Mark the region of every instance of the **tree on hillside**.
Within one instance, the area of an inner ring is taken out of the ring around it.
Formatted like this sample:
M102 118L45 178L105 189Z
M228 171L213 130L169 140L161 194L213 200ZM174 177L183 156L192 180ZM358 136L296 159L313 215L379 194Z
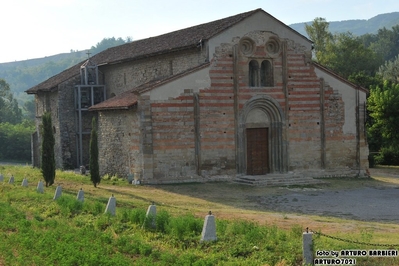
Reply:
M98 159L99 155L98 146L98 138L96 128L96 121L95 117L93 117L92 122L92 127L90 139L90 148L89 146L90 151L89 166L91 180L95 188L100 182L99 165Z
M96 46L92 46L90 50L93 54L96 54L109 48L127 43L131 42L132 40L132 38L131 37L127 37L126 40L125 40L120 37L116 39L113 37L111 38L105 38L96 44Z
M392 27L392 31L385 28L379 29L374 41L370 44L370 48L374 50L376 53L380 55L382 60L384 61L388 61L392 60L395 56L399 54L399 25L395 25L397 26Z
M383 87L378 86L370 90L370 95L368 99L368 109L372 121L371 125L368 129L368 134L371 141L370 145L374 145L370 148L376 151L382 151L382 156L386 158L383 160L392 160L392 158L398 158L392 163L399 164L399 123L397 122L399 119L399 84L394 84L388 81L384 81Z
M361 39L350 33L343 33L334 35L333 40L327 44L326 48L323 54L319 59L319 62L323 65L331 69L345 78L347 78L351 75L356 73L363 72L368 75L373 76L378 68L379 62L375 53L369 48L365 47Z
M314 54L316 58L316 60L321 59L325 53L326 48L328 43L332 40L332 35L329 31L329 24L325 19L325 18L318 17L313 20L313 21L311 25L305 24L305 29L309 37L314 43Z
M361 72L363 72L367 75L373 76L381 62L379 61L375 52L364 45L364 40L349 33L343 33L332 35L329 31L329 23L323 18L315 18L311 25L304 25L309 38L314 42L314 53L316 61L341 75L342 77L347 78L351 75Z
M54 183L56 166L55 168L55 155L54 150L55 140L53 132L51 117L51 113L45 113L42 118L42 138L41 171L46 184L46 187L50 186Z
M24 116L25 118L33 121L35 117L35 102L33 99L24 102L23 108L25 112Z
M382 76L384 80L386 80L395 84L398 84L399 82L399 55L398 55L391 61L386 61L384 65L383 65L379 68L378 73Z
M11 123L12 124L17 124L21 122L22 122L22 110L19 108L17 100L15 99L14 98L9 85L4 79L0 79L0 123L7 122Z
M383 85L383 79L381 75L377 74L374 76L367 75L364 71L362 71L357 73L351 74L348 78L348 80L363 87L368 89L377 87L378 86L382 87Z

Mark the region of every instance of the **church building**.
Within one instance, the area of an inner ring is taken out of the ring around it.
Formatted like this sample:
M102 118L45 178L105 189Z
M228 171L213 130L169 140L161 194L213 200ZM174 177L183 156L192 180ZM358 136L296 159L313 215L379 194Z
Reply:
M29 89L26 93L35 95L37 131L32 136L33 165L40 166L40 128L42 114L51 112L54 127L56 162L58 168L71 169L88 164L91 123L93 116L97 121L100 173L125 177L132 175L143 183L151 184L208 180L222 176L233 179L261 180L270 176L289 180L300 176L317 177L362 177L368 174L368 150L365 134L365 112L367 90L342 78L330 70L312 61L312 42L308 39L261 9L251 11L203 24L107 49Z

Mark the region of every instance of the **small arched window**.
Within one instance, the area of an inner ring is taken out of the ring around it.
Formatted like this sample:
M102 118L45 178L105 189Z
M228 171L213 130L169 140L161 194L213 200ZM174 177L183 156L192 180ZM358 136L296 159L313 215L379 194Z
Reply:
M266 60L264 60L261 64L260 76L261 78L261 86L264 87L272 87L274 82L273 81L273 70L270 61Z
M259 65L257 61L253 60L251 60L249 64L249 86L251 87L255 87L259 86Z

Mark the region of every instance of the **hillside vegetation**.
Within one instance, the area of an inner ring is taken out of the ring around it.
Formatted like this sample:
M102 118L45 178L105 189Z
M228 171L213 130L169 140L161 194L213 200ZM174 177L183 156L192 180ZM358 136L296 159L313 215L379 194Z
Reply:
M113 38L105 38L87 50L81 51L71 51L70 53L66 53L48 56L44 58L39 58L35 59L11 62L4 63L0 63L0 79L4 79L9 84L14 96L22 102L24 102L31 98L24 92L28 89L36 85L57 74L70 67L86 60L88 56L87 51L89 50L91 55L98 53L108 48L126 43L132 41L129 37L125 39L111 37Z
M367 20L355 20L357 19L342 21L329 21L329 28L331 33L341 33L350 32L358 36L366 34L377 34L378 30L383 28L390 29L394 26L399 24L399 12L393 12L391 13L381 14L371 18ZM311 25L313 23L311 22L305 22L288 25L306 37L307 35L305 28L305 24ZM326 19L328 22L328 16Z

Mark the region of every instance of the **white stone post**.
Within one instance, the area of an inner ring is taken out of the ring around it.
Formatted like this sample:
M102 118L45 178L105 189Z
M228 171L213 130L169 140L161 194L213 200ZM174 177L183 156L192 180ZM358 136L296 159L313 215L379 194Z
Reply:
M106 207L105 213L108 213L114 216L115 216L116 210L116 200L113 194L112 195L111 197L110 197Z
M78 191L77 196L77 200L83 202L84 200L84 190L83 192L82 188Z
M3 182L4 180L4 178L2 174L0 174L0 182Z
M8 183L10 184L14 184L14 179L13 174L10 178Z
M216 233L216 227L215 218L213 214L212 214L210 210L209 213L205 218L201 236L201 242L204 241L215 241L217 240Z
M146 215L146 221L144 221L149 223L149 224L152 228L156 228L156 205L153 203L148 207ZM151 221L148 221L148 219L151 219Z
M26 187L28 187L28 182L27 178L24 178L22 182L21 186Z
M312 237L313 233L311 231L309 234L308 229L307 231L303 233L303 263L307 265L313 265L313 244Z
M62 188L61 186L57 186L56 191L55 189L55 193L53 199L54 200L59 199L57 198L61 197L62 193Z
M44 186L42 181L40 180L38 183L37 188L37 192L40 193L44 193Z

